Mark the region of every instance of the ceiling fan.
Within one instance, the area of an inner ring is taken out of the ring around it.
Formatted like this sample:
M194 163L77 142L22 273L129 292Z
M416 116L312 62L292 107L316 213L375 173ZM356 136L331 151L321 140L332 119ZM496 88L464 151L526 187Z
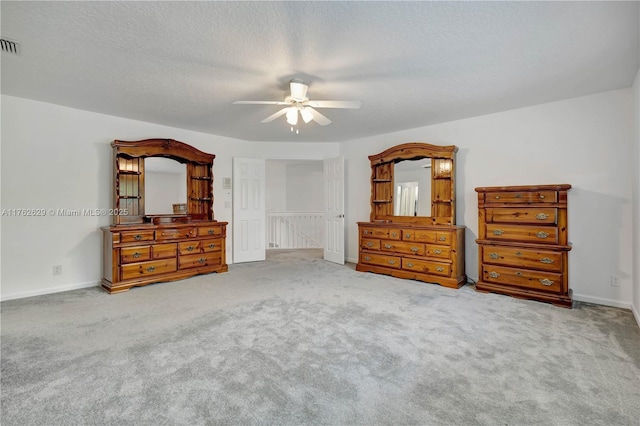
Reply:
M306 124L313 120L323 126L331 123L331 120L316 110L315 108L341 108L356 109L360 108L361 103L358 101L350 101L310 100L307 96L308 86L299 80L290 80L290 94L285 97L283 101L235 101L234 104L253 104L276 105L283 105L285 107L261 121L263 123L270 122L283 115L286 115L287 121L292 127L298 125L298 117L299 115Z

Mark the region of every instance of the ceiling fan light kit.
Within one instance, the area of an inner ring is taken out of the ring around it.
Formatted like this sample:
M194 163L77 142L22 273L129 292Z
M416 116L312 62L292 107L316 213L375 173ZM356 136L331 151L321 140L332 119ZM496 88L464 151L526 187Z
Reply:
M307 96L308 86L299 80L290 80L290 94L285 97L284 101L235 101L234 104L284 105L285 107L261 121L261 123L268 123L285 114L287 123L291 125L291 132L296 125L296 134L300 133L297 127L299 114L305 124L313 120L320 125L324 126L330 124L331 120L313 108L331 108L354 109L360 108L361 103L358 101L311 101Z

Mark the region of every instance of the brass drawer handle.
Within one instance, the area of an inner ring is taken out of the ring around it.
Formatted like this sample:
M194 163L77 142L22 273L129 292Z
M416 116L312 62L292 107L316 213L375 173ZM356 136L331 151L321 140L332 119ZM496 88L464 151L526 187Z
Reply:
M522 196L522 194L518 193L516 193L515 196L515 198L521 198Z
M444 268L442 267L436 267L435 269L437 270L435 271L442 272L444 271Z
M542 258L540 260L541 263L549 264L553 264L554 262L554 260L546 257Z
M383 246L388 249L391 249L393 246L394 245L386 244Z
M187 249L187 251L193 251L194 249L194 247L192 246L188 246Z
M499 236L503 234L505 232L499 229L495 229L493 232L493 234Z
M539 220L544 220L548 218L549 216L547 214L543 213L539 213L534 217Z
M209 235L213 235L214 234L214 230L213 229L209 229L208 232Z
M439 239L441 241L446 241L447 237L443 235L444 236L440 236Z
M538 194L538 198L543 199L546 197L542 194Z
M414 264L410 262L407 262L405 265L410 268L414 266Z
M214 247L215 249L215 244L209 244L209 248L213 249Z
M394 232L390 235L393 237L397 237L398 234L395 232Z
M390 259L392 260L388 260L388 262L390 265L394 265L396 262L397 261Z
M134 236L135 241L136 240L140 240L142 239L142 235L138 234Z
M364 259L366 261L370 261L371 259L371 257L369 256L365 256Z
M522 256L522 253L518 251L518 252L515 253L516 256Z
M147 268L148 273L149 272L151 272L155 271L155 267L153 266L151 266Z
M542 285L547 286L551 286L553 283L554 282L546 278L539 280Z
M541 231L537 233L536 232L536 236L541 239L546 239L549 235L548 233Z
M373 247L374 244L372 242L368 242L366 243L367 247Z
M434 252L434 254L440 254L443 252L439 249L435 249Z
M137 252L135 252L132 256L133 258L137 258L141 257L141 253Z
M500 199L500 196L495 196L496 199Z
M418 252L419 249L416 247L411 247L411 251L414 252Z
M522 273L520 272L516 272L515 275L518 276L522 276Z
M407 238L411 238L411 234L410 233L406 233L408 234L405 234L406 239Z
M499 255L497 253L493 252L489 254L489 257L492 259L499 259Z
M202 258L201 258L197 261L201 264L205 263L206 259Z
M493 271L489 273L489 277L493 278L497 278L501 275L499 273L495 272L493 272Z

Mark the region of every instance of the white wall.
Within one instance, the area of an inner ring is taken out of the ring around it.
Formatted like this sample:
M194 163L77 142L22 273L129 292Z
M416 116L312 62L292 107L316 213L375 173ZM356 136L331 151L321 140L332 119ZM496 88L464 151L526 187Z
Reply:
M266 211L291 212L319 212L324 211L323 162L319 160L266 160Z
M347 260L357 261L357 222L369 220L369 190L362 190L369 187L370 167L367 157L395 145L408 142L428 142L435 145L458 145L456 186L457 196L457 224L466 226L466 273L471 278L477 281L477 198L476 187L489 186L568 183L574 186L569 193L569 238L574 247L569 255L570 284L575 299L629 308L632 300L632 215L630 182L632 177L633 97L630 88L557 102L351 141L343 144L343 154L347 160L346 219L347 227ZM610 280L612 273L620 277L620 287L611 287Z
M232 158L236 156L251 157L273 155L323 158L338 155L338 144L307 143L293 148L294 144L244 141L84 111L3 95L1 117L2 126L1 133L2 152L1 165L1 209L107 209L111 207L111 185L112 179L110 142L115 139L134 140L149 138L170 138L186 142L205 152L214 153L214 204L215 220L228 221L227 258L231 259L231 222L232 216L230 192L222 189L222 177L232 177ZM101 278L102 238L99 228L110 224L110 217L64 217L48 215L41 217L0 216L2 264L0 296L3 300L96 285ZM52 276L52 265L62 265L62 275Z
M636 76L633 87L634 111L634 122L635 126L634 133L633 174L632 186L633 190L633 211L632 215L633 219L633 272L632 276L633 296L633 311L637 322L640 326L640 69Z

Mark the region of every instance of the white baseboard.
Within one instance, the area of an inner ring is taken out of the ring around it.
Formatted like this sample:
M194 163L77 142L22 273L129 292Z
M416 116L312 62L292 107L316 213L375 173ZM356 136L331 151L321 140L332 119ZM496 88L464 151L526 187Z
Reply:
M574 300L589 303L614 307L632 310L632 304L615 300L589 296L580 294L573 293L572 297Z
M88 282L72 284L56 287L24 292L20 292L7 295L4 294L0 295L0 301L4 301L18 299L43 295L86 288L98 286L100 285L100 281L92 281Z

